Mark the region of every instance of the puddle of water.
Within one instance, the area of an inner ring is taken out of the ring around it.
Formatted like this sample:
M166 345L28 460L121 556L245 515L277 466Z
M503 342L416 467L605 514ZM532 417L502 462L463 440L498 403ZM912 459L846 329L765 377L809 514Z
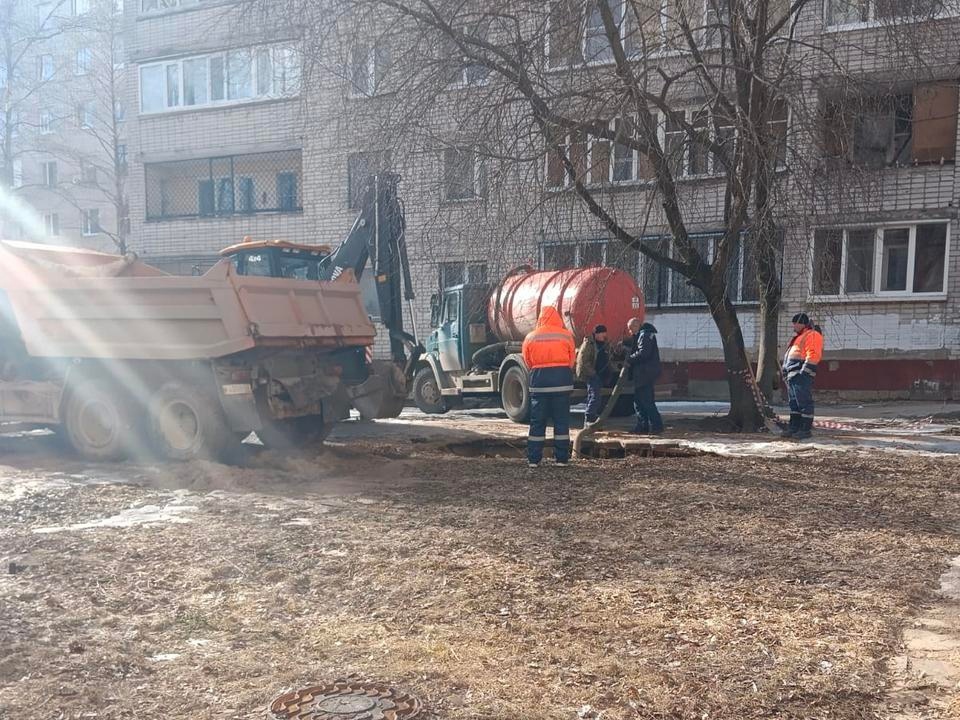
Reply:
M187 523L192 521L187 515L197 510L196 506L171 503L165 506L149 505L124 510L113 516L84 523L80 523L68 526L54 526L37 528L32 531L37 534L46 534L67 531L73 531L100 528L123 528L164 523Z

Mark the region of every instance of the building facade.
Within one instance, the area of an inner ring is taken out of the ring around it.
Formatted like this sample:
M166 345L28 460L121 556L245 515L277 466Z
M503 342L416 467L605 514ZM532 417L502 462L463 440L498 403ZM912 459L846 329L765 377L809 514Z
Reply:
M218 250L247 236L331 245L346 235L355 217L357 179L384 166L401 173L415 288L412 321L423 336L429 329L431 294L463 281L494 282L515 265L530 263L546 270L606 263L633 273L641 283L667 365L660 389L675 396L720 397L727 391L719 334L699 294L682 276L622 247L575 199L563 175L546 159L531 170L498 167L457 142L458 103L487 79L478 68L463 67L438 110L437 143L406 148L377 119L398 109L390 81L388 47L368 40L346 46L341 64L307 73L297 41L246 5L184 0L126 0L124 19L129 72L126 87L131 247L171 272L200 271L214 262ZM783 137L784 174L803 164L805 180L784 183L782 286L781 340L787 342L792 314L805 310L823 327L827 355L817 382L819 392L862 398L960 397L960 248L956 247L958 64L951 59L960 28L953 6L938 7L922 18L898 18L890 3L812 3L796 24L795 35L823 49L808 79L770 123ZM663 214L651 203L643 157L614 147L589 169L616 192L616 207L625 225L671 253ZM708 262L724 217L723 184L711 159L679 140L676 171L686 202L697 206L694 241ZM749 351L755 353L758 340L758 291L746 242L739 249L727 280ZM589 138L564 140L587 158L600 158ZM583 53L597 45L587 23L573 45ZM661 118L661 139L668 148L677 129ZM685 117L691 123L699 121L693 100ZM555 48L549 62L564 65Z
M126 213L126 107L120 100L125 85L122 37L122 15L111 0L50 0L46 2L17 1L5 4L10 32L4 34L0 71L0 185L7 195L0 211L0 233L5 238L58 242L112 252L122 249L129 231Z

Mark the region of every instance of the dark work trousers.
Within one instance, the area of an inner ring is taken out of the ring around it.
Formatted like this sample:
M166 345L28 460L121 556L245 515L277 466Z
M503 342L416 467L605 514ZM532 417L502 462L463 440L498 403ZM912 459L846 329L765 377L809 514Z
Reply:
M585 417L588 422L593 422L597 419L603 408L603 397L602 392L603 384L603 379L598 373L591 377L587 383L587 388Z
M570 415L570 393L563 392L559 393L550 393L530 394L531 406L530 424L527 447L528 462L538 463L542 460L548 421L553 423L554 453L555 460L559 462L567 462L570 457L569 419Z
M651 432L658 433L663 431L663 424L661 416L656 406L654 388L654 384L646 384L634 387L634 406L637 416L637 424L634 432Z
M804 420L813 421L815 409L813 395L813 388L814 378L808 374L802 372L787 380L788 397L791 414L800 414Z

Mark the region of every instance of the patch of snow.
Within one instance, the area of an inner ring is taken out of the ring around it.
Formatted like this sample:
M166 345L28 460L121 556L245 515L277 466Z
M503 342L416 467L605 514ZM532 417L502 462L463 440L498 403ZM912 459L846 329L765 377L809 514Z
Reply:
M280 524L285 527L311 527L314 525L314 521L312 519L304 517L297 517L299 518L294 518L289 521Z
M162 653L150 657L149 660L156 662L162 662L175 660L179 658L181 654L175 653Z
M188 644L195 647L202 647L211 644L211 640L199 638L191 638L187 640Z
M144 525L153 525L163 523L186 523L191 522L191 518L183 516L197 510L196 506L171 503L164 506L148 505L127 509L113 516L84 523L80 523L68 526L56 526L37 528L32 531L37 534L46 534L65 531L71 531L101 528L126 528Z
M940 577L940 592L948 598L952 600L960 601L960 555L952 560L949 569Z

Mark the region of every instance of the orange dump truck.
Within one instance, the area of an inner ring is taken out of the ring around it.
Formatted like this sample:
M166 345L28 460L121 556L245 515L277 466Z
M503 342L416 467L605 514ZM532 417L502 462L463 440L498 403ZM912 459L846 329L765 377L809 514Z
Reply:
M201 277L172 276L135 259L70 248L0 241L0 421L59 427L79 453L90 459L116 458L144 448L173 460L217 456L254 430L266 444L280 445L321 437L353 407L375 417L386 393L396 415L407 393L402 372L372 372L366 353L376 333L363 307L359 286L349 273L334 282L240 275L236 265L226 258Z

